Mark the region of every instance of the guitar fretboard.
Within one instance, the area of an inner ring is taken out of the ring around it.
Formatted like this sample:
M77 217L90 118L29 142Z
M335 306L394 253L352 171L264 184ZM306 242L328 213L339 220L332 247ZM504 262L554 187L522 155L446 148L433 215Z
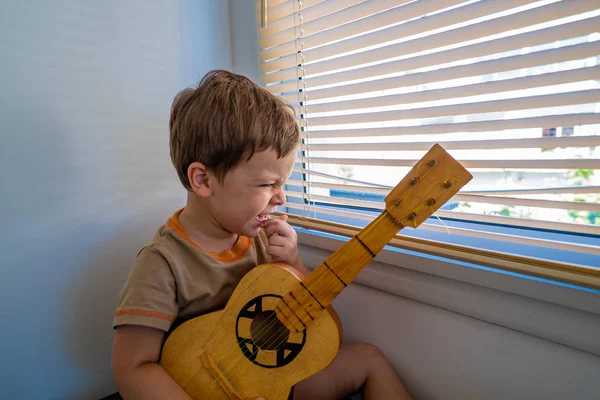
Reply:
M386 210L358 234L353 237L329 257L320 265L303 281L298 283L278 302L278 312L283 315L282 322L291 330L299 331L304 329L319 316L322 311L350 284L375 256L396 234L404 226Z

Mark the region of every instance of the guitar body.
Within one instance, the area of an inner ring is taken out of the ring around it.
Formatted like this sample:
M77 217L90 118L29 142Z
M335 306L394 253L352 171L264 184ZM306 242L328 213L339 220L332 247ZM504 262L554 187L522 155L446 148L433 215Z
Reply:
M198 317L188 321L180 326L170 335L163 348L161 365L193 399L254 399L264 397L269 400L288 399L292 386L316 373L331 363L338 351L341 340L341 328L335 312L324 311L302 332L291 332L283 326L275 316L274 307L277 301L291 290L301 279L292 268L283 264L264 264L254 268L240 281L224 310Z

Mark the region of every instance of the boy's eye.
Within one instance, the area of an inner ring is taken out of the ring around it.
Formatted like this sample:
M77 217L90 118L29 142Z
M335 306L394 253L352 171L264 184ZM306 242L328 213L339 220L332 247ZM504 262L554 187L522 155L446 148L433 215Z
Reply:
M261 184L263 185L259 185L262 187L271 187L275 184Z

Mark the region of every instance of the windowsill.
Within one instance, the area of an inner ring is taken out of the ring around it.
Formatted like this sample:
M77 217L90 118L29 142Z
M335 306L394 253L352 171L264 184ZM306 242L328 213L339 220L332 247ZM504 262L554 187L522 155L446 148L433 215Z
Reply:
M356 279L356 283L451 311L594 354L600 355L600 291L487 267L397 248L385 247L376 258ZM343 244L348 238L337 235L299 228L295 228L298 233L301 260L312 270Z

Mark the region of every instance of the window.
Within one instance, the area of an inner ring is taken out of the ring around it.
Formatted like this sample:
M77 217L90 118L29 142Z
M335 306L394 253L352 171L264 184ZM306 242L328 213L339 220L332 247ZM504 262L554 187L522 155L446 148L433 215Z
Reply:
M268 89L294 105L304 135L300 158L288 187L288 213L312 219L297 219L297 224L335 232L335 223L363 227L384 209L383 198L434 143L439 143L474 175L474 179L417 230L403 229L393 244L588 285L600 286L600 64L600 8L595 0L496 0L474 1L442 0L370 0L284 1L270 0L267 7L268 27L258 28L262 79ZM554 271L567 271L559 277Z

